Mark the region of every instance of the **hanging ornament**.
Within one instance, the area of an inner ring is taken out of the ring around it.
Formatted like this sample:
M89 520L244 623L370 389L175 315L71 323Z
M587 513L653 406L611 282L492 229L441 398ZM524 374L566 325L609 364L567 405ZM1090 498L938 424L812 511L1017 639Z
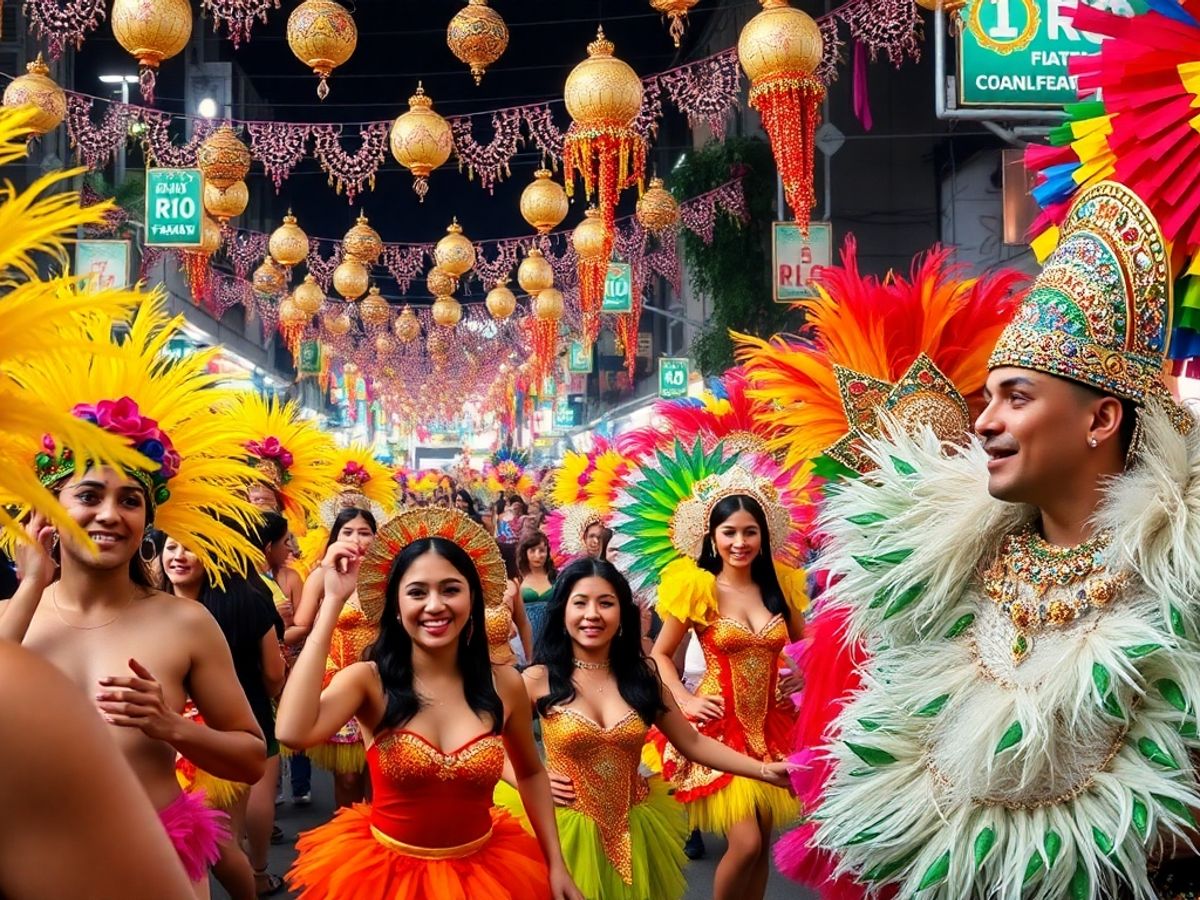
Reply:
M222 225L242 214L248 206L249 198L248 187L244 181L237 181L226 188L221 188L209 180L204 184L203 204L206 212Z
M457 281L451 274L436 266L430 270L426 280L426 287L431 296L437 297L451 295L457 286Z
M335 269L333 275L333 287L345 300L352 301L366 293L369 285L369 273L366 267L356 259L346 258Z
M251 154L249 149L236 134L229 123L225 123L203 140L197 150L197 166L202 172L206 181L221 189L227 189L247 176L251 165Z
M560 321L565 306L563 296L559 290L551 286L537 293L533 299L533 314L527 322L530 335L531 356L528 373L533 385L539 387L551 373L557 356Z
M643 83L630 66L613 55L614 45L605 38L601 27L596 40L588 45L588 57L573 69L566 80L564 98L572 122L565 136L563 156L566 191L569 196L573 193L575 173L580 174L588 200L597 193L597 203L611 236L617 202L622 189L637 184L640 190L644 177L646 143L631 126L641 110L643 95Z
M298 225L296 219L290 209L283 219L283 223L270 236L268 246L269 254L281 265L289 269L307 259L309 251L309 240L305 232Z
M36 108L37 115L27 123L33 137L44 135L58 126L66 116L67 104L65 92L50 76L50 70L39 51L35 60L26 65L26 74L13 79L4 90L2 104L6 109L30 105Z
M258 293L273 296L281 295L286 287L286 274L280 266L268 255L253 273L252 278L253 289Z
M393 338L385 332L376 335L374 344L377 354L384 356L392 352L395 348L395 342Z
M569 207L569 200L563 187L553 180L551 171L543 167L534 172L534 181L525 187L520 198L520 212L526 222L540 234L546 234L559 225L566 217Z
M504 320L510 317L515 310L517 301L515 295L507 286L508 278L499 280L491 291L487 294L485 302L487 308L492 317L497 320Z
M403 343L410 343L419 336L421 328L420 322L409 306L405 305L393 324L393 330L397 338Z
M370 266L376 263L383 251L383 244L379 234L375 229L369 226L367 217L360 212L355 225L351 227L345 235L343 241L343 249L345 254L361 262L365 265Z
M202 215L201 242L200 247L187 249L183 252L181 261L185 276L188 282L193 301L198 304L202 300L210 295L212 281L211 268L211 257L220 250L222 237L219 225L209 215Z
M437 325L447 328L451 328L458 324L462 316L462 306L453 296L444 295L436 298L431 309L432 318Z
M487 67L495 63L507 48L509 37L507 26L501 16L487 5L487 0L468 0L468 5L454 16L449 24L447 32L447 43L453 54L462 62L468 65L478 86Z
M426 344L426 349L436 366L441 366L445 364L449 349L451 345L451 332L447 329L438 328L432 330L427 337Z
M535 295L544 290L553 286L553 269L538 248L531 248L525 258L518 267L517 280L522 290L531 295Z
M434 250L434 259L436 266L456 278L461 278L475 265L475 250L473 245L463 232L455 217L447 230L447 234L436 243Z
M586 209L584 220L577 226L572 234L572 243L577 255L580 286L580 302L582 314L582 337L585 348L590 348L599 334L600 326L600 311L603 301L606 276L612 250L612 238L596 206Z
M119 44L138 61L140 69L139 78L142 98L148 103L153 103L157 70L161 62L175 56L185 48L190 38L192 27L192 12L188 0L114 0L111 15L113 33Z
M679 206L676 200L665 188L662 178L655 177L650 179L649 187L636 204L635 216L639 224L652 233L659 234L675 226L679 219Z
M681 39L685 29L688 13L700 0L649 0L652 8L668 17L670 22L669 33L676 48L680 47Z
M819 26L810 16L788 4L788 0L759 0L763 8L742 30L738 43L738 57L751 85L748 104L759 112L770 140L787 202L802 233L806 234L815 200L813 183L814 137L825 92L824 86L814 73L822 58L823 40Z
M533 305L533 311L536 318L557 322L562 318L565 303L563 295L557 288L551 287L538 293L534 298Z
M291 297L286 297L280 304L278 309L279 329L287 346L295 354L309 320L309 316L305 314Z
M344 311L339 311L331 310L326 312L323 318L323 323L326 330L331 334L338 336L343 336L349 333L353 324L349 315Z
M359 304L359 314L364 325L377 328L386 326L390 318L391 308L387 301L381 296L380 289L376 286L371 286L367 296Z
M293 293L293 299L297 307L306 315L310 317L319 313L326 299L324 292L311 273L306 275L301 285L297 287Z
M393 156L401 165L410 170L414 178L413 188L422 202L428 190L428 177L433 170L447 161L453 149L453 138L451 126L443 117L432 109L433 102L424 92L420 82L415 94L408 99L409 110L398 117L392 127L390 134L390 145Z
M351 13L333 0L304 0L289 16L286 29L288 43L294 55L320 78L316 94L323 101L329 94L328 78L334 69L346 62L354 52L357 42L357 29Z

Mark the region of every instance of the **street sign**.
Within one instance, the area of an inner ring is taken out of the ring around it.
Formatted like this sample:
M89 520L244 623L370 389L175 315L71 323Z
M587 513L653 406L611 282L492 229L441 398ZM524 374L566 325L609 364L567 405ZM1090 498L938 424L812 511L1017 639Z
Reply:
M1068 74L1068 61L1071 56L1094 53L1102 40L1099 36L1078 30L1071 25L1071 14L1078 3L1126 16L1133 16L1142 0L969 0L960 12L963 22L958 47L958 84L960 105L996 108L1015 107L1055 107L1077 101L1077 79Z
M774 301L780 303L792 302L816 296L810 282L814 268L832 264L832 227L830 222L810 222L809 233L806 238L794 222L775 222L773 234Z
M88 292L125 288L129 285L130 251L130 242L126 240L108 240L82 239L76 242L74 275L88 279L82 289Z
M568 372L576 374L588 374L592 372L594 367L594 353L592 347L585 347L582 341L572 341L569 347L568 360Z
M158 247L199 247L202 243L204 177L199 169L151 168L146 171L146 217L146 245Z
M631 265L627 263L615 262L609 265L605 282L605 291L601 311L605 313L628 313L632 311L632 272Z
M298 373L301 377L319 375L321 371L321 346L319 341L313 340L301 341L298 365Z
M678 399L687 396L687 392L690 374L690 361L685 358L673 358L661 357L659 361L659 383L658 396L663 399Z
M564 399L558 402L555 407L554 424L555 429L570 429L576 426L576 406Z

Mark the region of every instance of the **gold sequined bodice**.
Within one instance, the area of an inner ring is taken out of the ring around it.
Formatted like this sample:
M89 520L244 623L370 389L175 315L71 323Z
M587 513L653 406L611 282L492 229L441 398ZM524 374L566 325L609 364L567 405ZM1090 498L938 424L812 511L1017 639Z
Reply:
M542 730L548 769L570 777L577 797L571 808L591 818L597 823L608 858L627 883L631 882L632 852L629 818L630 810L648 796L649 788L639 771L640 757L648 727L633 709L616 724L606 729L582 714L568 708L557 707L543 719Z
M786 624L781 616L775 616L757 633L741 622L722 615L699 634L699 641L705 657L706 672L697 689L698 694L722 694L726 704L726 719L739 723L744 733L747 749L760 758L767 758L769 751L765 730L768 713L775 705L779 656L788 639Z
M516 656L509 642L512 631L513 619L511 611L505 602L485 608L485 624L489 647L489 655L493 664L500 665L516 664Z

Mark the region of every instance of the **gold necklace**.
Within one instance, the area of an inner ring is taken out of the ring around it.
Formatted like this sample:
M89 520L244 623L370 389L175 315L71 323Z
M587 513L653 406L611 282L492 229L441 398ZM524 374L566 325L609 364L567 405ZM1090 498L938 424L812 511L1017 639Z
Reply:
M118 620L130 606L133 599L133 595L130 596L125 605L114 617L102 623L94 625L76 625L69 622L65 617L58 603L57 597L59 584L56 581L51 592L51 599L53 607L57 616L63 624L72 629L77 630L94 630L102 628L112 624Z
M576 669L587 670L608 670L610 667L610 661L598 662L592 662L574 658L572 663Z

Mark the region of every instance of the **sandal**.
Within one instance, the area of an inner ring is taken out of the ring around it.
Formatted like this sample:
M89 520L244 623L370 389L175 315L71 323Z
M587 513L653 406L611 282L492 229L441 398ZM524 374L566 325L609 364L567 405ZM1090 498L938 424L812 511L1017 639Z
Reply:
M284 887L283 879L279 876L269 872L265 868L261 870L255 869L254 874L256 882L256 896L261 897L271 896L279 893ZM266 881L266 887L262 889L258 889L257 885L261 879Z
M273 845L281 845L287 842L287 838L281 827L278 825L274 825L270 837L270 843Z

